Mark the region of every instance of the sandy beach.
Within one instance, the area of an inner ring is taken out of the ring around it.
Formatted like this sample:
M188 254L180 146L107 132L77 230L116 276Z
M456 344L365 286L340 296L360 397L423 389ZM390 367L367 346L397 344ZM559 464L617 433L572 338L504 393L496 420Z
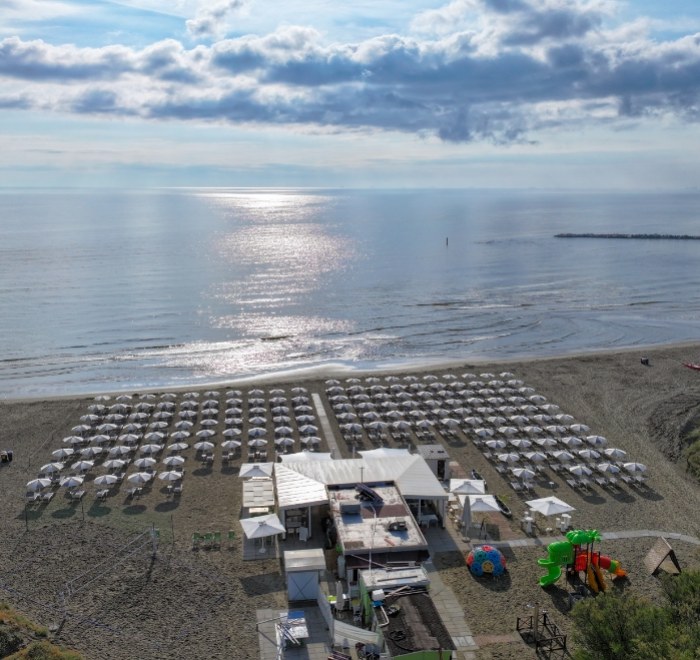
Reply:
M61 488L49 504L25 507L25 487L94 402L94 398L59 398L42 401L6 401L0 404L0 449L14 451L14 461L0 469L0 502L3 524L0 539L0 597L46 626L66 620L55 634L56 642L79 651L87 658L258 658L256 609L286 607L286 591L278 560L243 561L240 536L241 484L237 470L248 461L248 448L227 466L217 453L211 466L200 465L192 448L185 451L187 472L181 497L168 497L164 483L158 481L137 500L125 499L126 483L103 503L95 500L96 487L87 478L86 496L78 503L69 502ZM575 507L574 526L602 531L650 530L699 536L700 487L684 474L679 432L700 410L700 374L682 366L682 361L697 361L700 344L526 361L462 364L430 373L509 372L572 416L649 468L647 489L624 488L616 495L595 487L591 495L580 495L558 479L552 489L538 489L535 496L556 495ZM478 658L534 657L534 653L513 639L516 617L528 615L528 605L539 601L565 631L570 632L563 587L543 591L537 584L544 549L535 547L507 550L508 580L489 581L472 579L463 562L464 543L456 549L436 554L433 560L465 609L467 620L479 645ZM450 456L463 470L478 469L493 492L505 495L514 515L511 524L500 521L499 538L525 538L516 523L526 510L522 500L471 442L442 440ZM656 599L660 593L656 579L646 574L642 561L655 539L647 538L603 541L601 551L621 561L630 575L625 587ZM192 550L192 533L235 530L238 540L215 550ZM301 386L325 399L324 380L264 383L265 391L278 386L290 397L292 387ZM700 567L699 547L679 540L672 544L683 567ZM153 525L160 531L157 558L151 559L149 528ZM329 417L343 455L351 455L334 418ZM649 357L649 367L640 364L641 355ZM218 388L223 403L225 388Z

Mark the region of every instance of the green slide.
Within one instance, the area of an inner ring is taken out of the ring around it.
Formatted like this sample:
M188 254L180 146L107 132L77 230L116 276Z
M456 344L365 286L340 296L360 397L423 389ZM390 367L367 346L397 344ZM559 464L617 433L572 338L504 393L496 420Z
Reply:
M561 566L550 562L547 560L540 560L538 563L543 566L547 567L548 571L547 575L543 576L539 579L539 586L544 587L550 585L557 581L561 575Z

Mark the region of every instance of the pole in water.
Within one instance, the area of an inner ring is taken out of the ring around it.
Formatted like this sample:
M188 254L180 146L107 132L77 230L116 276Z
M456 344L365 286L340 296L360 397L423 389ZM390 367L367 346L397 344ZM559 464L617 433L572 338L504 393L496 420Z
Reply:
M446 237L446 247L448 247L449 243L449 237Z

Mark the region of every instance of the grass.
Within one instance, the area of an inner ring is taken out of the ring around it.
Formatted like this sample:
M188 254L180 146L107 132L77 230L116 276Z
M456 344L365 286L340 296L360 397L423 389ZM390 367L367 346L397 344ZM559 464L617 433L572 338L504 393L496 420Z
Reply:
M685 453L687 464L687 471L697 479L700 480L700 425L698 425L684 437L684 442L687 446Z
M82 656L74 651L63 649L42 638L47 638L48 630L44 627L37 624L5 603L0 602L0 657L16 660L82 660Z

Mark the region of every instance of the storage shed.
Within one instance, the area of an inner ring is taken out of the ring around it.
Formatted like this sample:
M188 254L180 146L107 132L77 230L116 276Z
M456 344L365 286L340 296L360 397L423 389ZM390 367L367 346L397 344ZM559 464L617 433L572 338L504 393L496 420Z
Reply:
M325 556L322 548L284 551L284 559L289 601L316 600L318 595L321 573L326 570Z

